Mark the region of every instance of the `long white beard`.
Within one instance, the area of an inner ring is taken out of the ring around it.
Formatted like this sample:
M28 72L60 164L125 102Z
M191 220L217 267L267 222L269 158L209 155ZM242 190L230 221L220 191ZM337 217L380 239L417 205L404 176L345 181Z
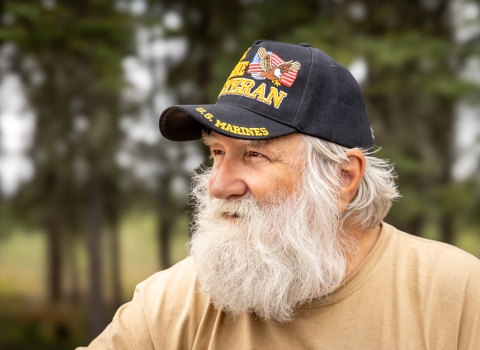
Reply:
M342 233L337 204L336 191L325 182L321 184L315 183L315 191L306 177L294 195L269 199L268 204L260 203L252 196L226 200L211 198L208 191L209 170L195 176L191 196L196 206L190 243L190 254L194 259L201 292L209 294L216 308L236 315L243 312L253 312L262 319L280 323L291 321L296 307L328 294L335 290L344 279L346 264L345 251L350 247L354 246L353 242L346 242ZM225 214L235 214L239 217L234 220L225 219Z

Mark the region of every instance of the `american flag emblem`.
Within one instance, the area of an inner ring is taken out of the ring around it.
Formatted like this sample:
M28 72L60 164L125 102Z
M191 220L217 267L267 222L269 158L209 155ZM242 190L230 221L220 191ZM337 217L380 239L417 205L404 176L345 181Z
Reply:
M266 48L260 47L250 64L247 73L251 74L254 79L261 80L267 79L272 81L277 87L281 84L290 87L292 86L297 76L298 71L301 67L301 64L297 61L285 61L276 54L270 51L266 51Z

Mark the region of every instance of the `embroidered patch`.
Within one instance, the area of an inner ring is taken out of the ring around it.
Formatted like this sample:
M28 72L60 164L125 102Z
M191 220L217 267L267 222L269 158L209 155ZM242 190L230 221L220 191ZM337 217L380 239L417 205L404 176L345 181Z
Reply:
M251 79L243 78L235 78L227 80L219 95L220 98L223 95L241 95L250 98L255 99L268 105L272 105L272 101L274 107L278 109L283 100L288 94L285 92L280 90L275 87L271 86L269 91L266 91L266 84L262 83L257 87L255 87L255 81Z
M301 67L301 64L297 61L291 61L286 62L276 54L270 51L268 53L264 47L260 47L251 62L247 71L254 79L261 80L267 79L272 81L274 85L278 86L281 84L290 87L292 86L296 78L298 71Z
M211 122L215 121L215 127L219 128L227 132L234 134L248 136L269 136L269 131L264 127L249 127L239 126L233 125L229 123L223 122L207 111L206 109L200 107L195 109L201 114L208 120Z

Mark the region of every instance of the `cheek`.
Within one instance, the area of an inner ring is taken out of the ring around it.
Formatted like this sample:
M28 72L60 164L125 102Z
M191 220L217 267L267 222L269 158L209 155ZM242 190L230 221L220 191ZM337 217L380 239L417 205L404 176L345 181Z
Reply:
M210 188L215 179L217 175L217 172L215 166L213 166L209 177L209 186Z
M264 169L251 174L247 184L253 196L259 200L266 199L268 195L283 193L287 195L291 194L294 190L298 179L295 173L292 173L291 169L283 167L276 167L271 169Z

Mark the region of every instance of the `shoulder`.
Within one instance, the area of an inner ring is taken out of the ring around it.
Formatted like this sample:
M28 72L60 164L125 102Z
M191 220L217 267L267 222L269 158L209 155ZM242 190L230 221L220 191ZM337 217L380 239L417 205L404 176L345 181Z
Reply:
M192 257L188 257L169 268L156 273L137 285L137 290L147 294L153 291L158 297L158 293L172 288L183 289L188 288L188 286L196 281L196 275Z
M389 225L395 238L395 244L398 245L398 248L402 248L403 252L419 259L419 262L427 262L444 265L445 264L452 268L463 267L467 269L467 272L480 273L480 259L472 255L461 249L446 243L415 236L404 232L397 229Z
M442 286L441 290L455 294L461 291L466 292L469 290L477 292L480 291L480 260L474 256L458 248L448 244L419 237L408 234L388 225L388 227L392 235L392 245L391 249L396 268L405 271L407 280L414 281L419 285L434 287L435 285Z
M209 315L215 315L216 311L213 307L208 296L198 291L198 283L193 258L189 257L169 268L153 275L138 285L135 292L136 298L142 304L143 316L148 327L154 344L162 344L161 347L176 349L191 348L202 320Z
M205 310L211 308L210 298L204 294L198 292L198 282L194 262L192 257L188 257L168 269L158 272L139 284L136 289L135 293L141 301L147 322L158 323L183 322L198 321Z
M192 303L205 301L198 292L198 285L195 268L193 262L193 258L188 257L168 269L156 273L136 286L136 294L140 294L143 304L150 310L160 309L164 312L170 309L185 305L189 299Z
M402 312L407 315L411 315L413 320L420 320L422 326L418 329L428 330L431 344L458 344L458 349L479 349L480 315L480 260L474 256L456 247L443 243L413 236L389 226L389 230L391 234L391 243L388 249L387 258L389 268L388 275L399 277L396 281L397 300L402 300Z

